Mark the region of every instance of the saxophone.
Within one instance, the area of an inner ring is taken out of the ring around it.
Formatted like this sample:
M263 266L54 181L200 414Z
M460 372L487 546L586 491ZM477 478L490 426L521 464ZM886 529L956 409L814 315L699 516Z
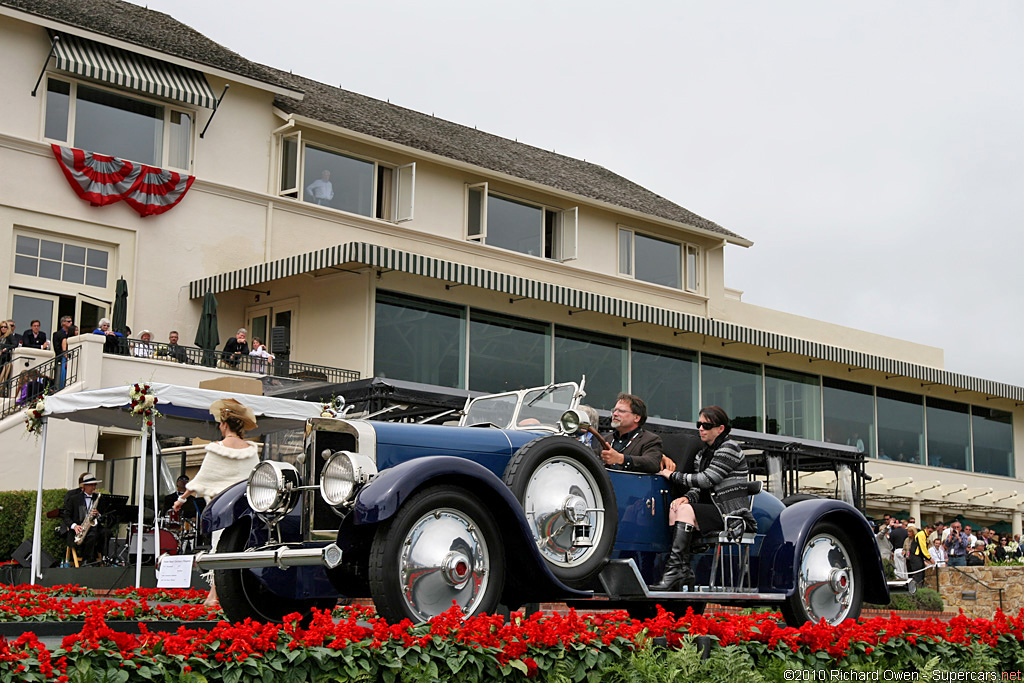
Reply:
M98 507L98 503L102 494L98 491L91 508L79 530L76 534L74 541L75 545L81 545L86 537L87 534L99 514Z

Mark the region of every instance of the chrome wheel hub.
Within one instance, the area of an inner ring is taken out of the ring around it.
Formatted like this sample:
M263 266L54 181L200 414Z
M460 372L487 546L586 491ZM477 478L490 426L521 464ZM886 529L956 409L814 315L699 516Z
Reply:
M816 622L822 619L833 626L844 620L849 612L854 592L854 583L849 552L838 539L829 534L821 534L812 538L805 547L800 562L797 586L801 602L810 620Z
M557 566L571 567L586 561L594 551L593 547L603 532L604 502L597 482L586 468L574 458L566 456L555 456L541 463L532 473L526 486L523 501L524 512L540 551L547 561ZM581 538L577 529L587 528L589 533Z
M488 583L489 550L475 521L462 511L449 508L444 508L427 513L413 524L403 543L403 551L399 560L403 596L410 610L422 620L426 620L449 609L454 602L466 613L471 613L484 596Z

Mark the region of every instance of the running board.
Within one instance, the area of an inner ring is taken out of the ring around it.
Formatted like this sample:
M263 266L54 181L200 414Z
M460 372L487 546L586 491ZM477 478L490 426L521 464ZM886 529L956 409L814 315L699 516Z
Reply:
M629 599L634 600L692 600L725 601L780 602L786 601L786 595L778 593L759 593L752 589L748 591L729 591L718 589L711 589L706 586L697 586L695 591L666 592L662 591L651 591L644 581L633 559L611 560L598 576L604 590L607 598L611 600Z

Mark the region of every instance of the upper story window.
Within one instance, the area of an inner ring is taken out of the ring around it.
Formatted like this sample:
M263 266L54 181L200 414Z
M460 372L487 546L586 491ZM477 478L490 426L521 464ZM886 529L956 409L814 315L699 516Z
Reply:
M151 165L188 171L191 166L191 154L195 112L185 110L125 95L115 91L69 80L48 77L45 107L44 137L77 148Z
M415 175L415 163L395 167L321 146L303 142L299 131L281 137L280 146L281 167L278 194L360 215L396 222L413 220Z
M699 292L701 284L700 273L700 250L697 246L683 244L637 232L627 228L619 228L618 248L619 274L639 280L678 289L694 292Z
M17 274L100 288L107 288L110 254L108 250L91 246L41 238L22 234L17 234L15 242L15 252L14 271Z
M575 259L577 255L577 230L578 208L561 210L489 192L487 182L467 186L467 208L466 235L467 239L525 254L563 261Z

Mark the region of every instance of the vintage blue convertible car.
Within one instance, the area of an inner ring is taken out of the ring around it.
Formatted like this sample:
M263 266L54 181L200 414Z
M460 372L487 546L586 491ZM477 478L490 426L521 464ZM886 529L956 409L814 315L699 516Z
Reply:
M824 620L833 624L859 615L863 601L888 604L890 590L909 590L908 582L886 582L871 526L856 507L833 499L804 500L787 506L751 481L751 507L758 526L755 534L733 526L701 539L702 552L696 556L697 590L654 594L646 586L657 581L670 542L667 515L670 493L665 479L654 475L609 470L577 437L588 425L577 407L582 391L570 383L476 398L467 403L459 427L326 417L309 420L302 450L273 449L247 479L216 497L203 514L204 531L223 530L214 552L197 555L198 567L214 571L221 605L230 619L280 620L288 613L333 606L339 598L371 597L379 613L390 620L425 620L458 604L467 615L551 601L592 608L624 608L638 616L653 614L657 603L672 611L702 610L705 603L779 606L790 624ZM687 453L667 453L684 466Z

